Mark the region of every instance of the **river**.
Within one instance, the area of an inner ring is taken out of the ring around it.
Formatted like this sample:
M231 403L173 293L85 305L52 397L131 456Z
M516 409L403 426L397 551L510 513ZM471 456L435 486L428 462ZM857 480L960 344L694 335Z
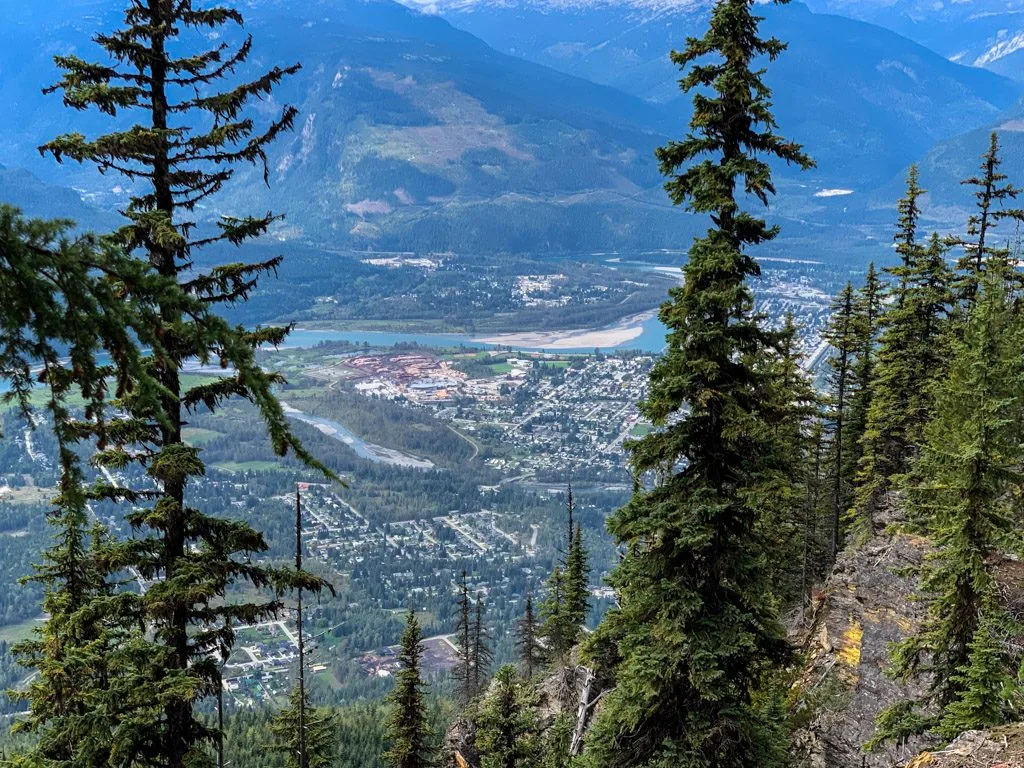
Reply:
M346 445L360 457L378 463L417 469L432 469L435 465L431 461L365 441L337 422L326 418L310 415L282 402L283 409L290 418L311 425L324 434Z

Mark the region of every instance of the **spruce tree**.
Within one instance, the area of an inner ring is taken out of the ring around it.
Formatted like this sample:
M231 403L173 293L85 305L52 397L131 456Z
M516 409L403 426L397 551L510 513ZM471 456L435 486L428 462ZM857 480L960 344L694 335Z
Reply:
M295 686L289 695L288 705L275 715L269 726L273 749L282 756L286 768L327 768L335 763L337 750L336 737L337 724L335 716L329 707L312 707L308 692ZM304 729L304 738L299 738Z
M385 762L394 768L426 768L431 765L431 736L428 724L425 699L426 687L421 675L421 632L414 613L409 610L406 627L401 640L401 649L398 657L401 668L397 674L395 686L388 698L387 740L391 747L384 755Z
M812 586L818 581L825 577L830 566L834 561L832 546L834 508L830 504L825 467L828 449L823 418L815 418L811 425L808 438L809 453L804 472L805 497L802 507L802 533L800 540L802 546L800 596L802 613L810 597Z
M849 508L850 500L849 495L853 480L852 475L846 474L847 465L844 460L845 441L849 439L844 434L854 381L853 373L858 351L857 319L855 315L853 286L848 283L832 304L830 321L825 336L834 351L829 363L831 370L830 383L832 399L832 456L831 460L832 488L832 518L830 556L834 562L841 544L841 521L843 512Z
M528 685L521 680L513 666L505 665L496 674L494 688L483 703L482 709L477 721L476 746L479 752L481 768L534 768L536 755L536 725L532 699Z
M543 649L539 641L540 630L534 610L532 596L527 593L524 614L517 624L516 639L516 645L524 677L529 682L540 670L543 663Z
M252 49L250 37L233 49L224 43L201 49L214 33L222 39L243 17L227 7L199 8L189 1L149 0L127 5L122 28L94 38L108 64L95 64L71 54L55 58L64 75L48 92L62 91L65 105L77 110L93 109L126 122L137 115L136 125L91 139L77 133L62 135L40 148L57 159L92 163L102 172L120 173L138 190L124 210L126 222L116 234L116 241L163 281L147 295L139 285L125 285L127 296L144 295L155 304L154 333L161 343L153 348L149 364L160 404L135 395L122 401L121 434L95 461L114 470L134 464L144 469L153 486L131 490L140 504L126 516L138 536L122 546L113 566L135 569L154 585L142 597L138 623L148 631L132 639L134 665L118 669L118 680L132 692L123 705L134 707L123 721L124 751L137 761L181 768L207 763L206 748L216 740L217 732L196 715L195 706L221 689L220 670L213 657L231 650L234 625L254 622L279 610L281 601L229 603L222 598L237 581L280 590L301 584L314 591L323 584L310 576L256 565L251 558L267 549L263 536L244 523L214 518L188 504L188 487L206 471L198 451L181 438L188 412L202 408L213 410L229 397L242 396L253 402L265 421L273 449L280 455L290 452L322 470L293 435L272 389L280 377L263 372L254 360L257 346L282 342L287 329L262 329L250 332L226 323L212 309L247 299L261 276L278 268L279 258L253 264L224 264L197 274L192 268L199 248L220 243L238 245L269 230L277 216L223 217L214 227L194 217L231 179L237 163L255 163L268 179L265 148L294 122L296 110L288 106L261 131L246 113L253 101L265 97L298 66L275 68L216 92L216 86L242 68ZM217 360L230 376L187 388L180 377L184 362L195 359L207 364Z
M774 424L765 418L760 407L775 395L765 360L776 339L755 313L748 279L759 275L758 264L746 249L772 240L778 231L740 206L748 198L766 204L774 193L769 162L779 160L806 168L812 165L799 146L778 136L770 107L770 93L754 61L773 60L786 48L779 40L761 38L752 0L719 0L712 9L709 30L671 57L685 72L680 84L695 102L690 135L657 151L671 200L710 220L710 229L692 244L683 285L673 289L659 316L669 331L667 349L650 374L650 392L640 409L655 430L629 447L638 488L631 502L612 516L608 527L626 551L610 580L620 599L594 635L590 653L599 673L615 681L588 735L583 764L595 768L671 765L681 768L782 765L785 741L758 703L770 671L789 662L791 654L773 599L760 511L787 481L788 457L781 456Z
M545 733L540 764L541 768L570 768L572 760L570 753L573 734L573 721L569 714L563 710L556 715L554 721Z
M932 539L936 549L923 564L920 589L927 615L915 632L896 646L893 655L893 672L904 680L925 673L932 681L924 699L901 706L899 718L888 712L881 737L900 737L908 731L932 729L948 737L963 729L987 727L1010 715L1006 677L1017 669L1005 647L996 647L1004 638L1017 637L1024 629L1000 603L993 567L1003 553L1024 553L1024 538L1020 534L1010 494L1021 486L1020 468L1024 455L1021 439L1024 380L1024 328L1001 281L993 271L984 276L980 293L961 340L954 341L954 358L947 377L938 394L934 417L928 425L922 454L905 486L911 517Z

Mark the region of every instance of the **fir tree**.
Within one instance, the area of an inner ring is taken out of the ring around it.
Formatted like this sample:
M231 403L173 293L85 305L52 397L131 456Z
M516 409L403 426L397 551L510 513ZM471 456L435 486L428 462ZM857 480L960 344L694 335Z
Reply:
M1020 660L1011 648L1021 628L1016 622L987 619L981 622L968 646L968 662L956 675L954 682L958 690L957 698L945 708L935 731L946 739L953 739L967 731L990 728L1006 723L1019 721L1021 709L1020 683L1016 672Z
M1009 202L1014 201L1022 191L1007 181L1008 176L1000 171L1002 161L1000 157L998 133L992 131L989 147L983 157L979 175L972 176L960 183L975 188L976 210L968 219L966 238L954 238L949 242L962 248L963 254L956 266L962 276L959 281L960 295L969 305L974 301L986 262L990 257L1005 258L1008 252L1007 248L994 245L994 230L1003 219L1024 223L1024 210L1003 207Z
M58 137L40 148L57 159L93 163L103 172L117 172L140 189L125 209L126 222L115 238L127 250L140 253L139 262L163 281L147 293L138 285L125 285L127 296L144 296L154 303L153 333L159 340L149 359L151 378L137 381L137 391L123 400L120 433L95 461L115 470L134 463L144 468L156 489L132 489L133 503L152 497L126 516L139 535L121 547L113 566L134 569L154 584L142 598L138 622L149 631L132 639L134 665L118 669L118 680L133 693L121 703L135 708L124 717L125 752L133 760L176 768L206 764L206 748L218 735L194 713L198 703L221 689L220 670L214 658L231 650L234 625L254 622L279 610L280 601L230 603L222 600L231 584L241 581L279 591L302 583L311 591L321 587L320 579L255 564L250 557L267 549L263 536L244 523L214 518L187 504L188 484L206 471L198 451L181 439L188 411L215 408L229 397L243 396L255 403L265 422L273 448L280 455L290 452L322 469L294 437L271 388L280 378L263 372L254 360L257 346L282 342L286 329L248 331L232 326L213 313L215 307L247 299L261 275L275 270L281 260L221 265L197 274L191 269L198 249L218 243L238 245L269 230L276 216L224 217L213 229L194 219L194 213L230 181L237 163L254 163L266 173L266 146L293 124L296 111L288 106L261 131L243 113L253 100L263 98L298 67L276 68L215 93L217 83L236 73L252 51L249 37L233 50L225 42L206 50L189 49L243 21L238 11L223 7L199 9L190 0L131 2L124 11L124 27L94 39L110 64L94 64L72 55L56 57L64 77L48 91L61 91L66 105L77 110L92 108L125 121L138 114L139 124L90 140L76 132ZM214 382L184 388L180 374L185 361L218 362L233 373Z
M269 726L273 749L282 755L286 768L327 768L334 764L337 750L335 717L329 707L312 707L307 692L296 686L289 695L289 704L275 716ZM299 738L304 729L304 738Z
M554 662L562 666L567 665L570 652L576 637L571 616L568 607L566 577L561 565L556 565L547 582L547 596L541 605L542 633L548 652L548 657Z
M532 700L529 688L519 677L513 666L507 665L500 668L495 678L493 690L484 702L477 722L476 745L480 754L481 768L534 768L536 753L535 739L536 726Z
M708 32L672 57L686 71L680 86L693 97L692 134L657 151L671 200L711 219L711 228L691 246L684 285L673 289L659 316L669 330L667 350L651 372L649 396L640 408L655 430L629 447L638 487L632 501L609 520L609 527L626 552L610 580L620 598L592 639L590 654L600 673L615 681L589 733L583 763L594 768L671 765L681 768L782 765L785 746L756 700L769 672L792 657L777 615L759 513L785 481L790 457L781 455L775 427L760 410L776 393L764 359L776 340L754 312L748 279L759 275L757 263L746 249L773 239L776 230L740 207L744 198L766 203L774 193L769 162L779 160L805 167L812 165L799 146L778 136L761 70L752 69L755 60L774 60L786 47L778 40L761 38L752 0L719 0L712 11Z
M1024 454L1021 438L1024 329L1014 312L1003 283L994 274L983 279L982 290L961 339L954 342L955 355L946 381L940 390L921 457L905 487L912 519L931 536L936 550L923 564L921 595L927 607L926 618L912 635L897 646L893 654L893 672L904 680L926 672L932 681L925 698L901 709L915 716L887 717L881 737L900 737L908 730L936 729L949 736L955 728L980 728L992 725L995 711L1005 713L1007 696L1005 680L1009 671L1006 653L995 646L997 627L1006 636L1018 636L1022 629L1000 604L993 566L1003 552L1021 553L1024 548L1008 492L1022 484L1019 470Z
M812 585L826 575L828 568L835 560L832 552L833 520L833 507L824 508L828 495L824 469L827 449L823 419L817 417L811 426L809 436L809 457L806 463L805 496L803 507L803 529L801 539L803 549L801 573L801 611L810 597Z
M830 378L832 404L832 525L830 554L833 561L838 553L841 543L841 521L843 512L850 507L849 493L854 478L846 473L847 465L844 460L845 441L849 438L843 434L853 388L853 372L859 345L852 284L848 283L832 305L831 318L825 337L835 352L828 362L832 371Z
M473 627L471 619L471 604L466 571L463 570L457 598L457 613L455 623L455 634L458 639L458 661L452 673L456 683L457 699L462 706L468 704L475 694L473 664L473 650L472 635Z
M120 428L109 420L110 407L127 395L156 406L141 347L161 344L153 330L151 301L124 294L125 285L138 286L143 297L153 289L154 279L120 248L93 236L68 237L70 223L26 221L13 209L0 205L0 374L12 387L2 400L15 402L31 425L37 425L30 397L37 382L45 387L45 409L57 442L58 488L49 519L55 537L32 579L45 587L44 607L49 617L33 638L12 649L23 666L36 670L30 685L18 695L29 704L30 714L17 722L17 730L32 733L32 747L12 759L13 765L102 765L119 756L124 732L117 729L120 707L98 708L95 699L111 686L127 632L138 626L136 598L130 593L116 591L114 581L108 578L113 547L103 527L90 522L89 501L118 496L86 485L78 456L92 446L102 448ZM73 413L68 403L73 394L85 404ZM100 364L100 353L107 354L110 364Z
M401 649L398 657L401 668L397 675L395 687L388 698L389 709L387 739L391 746L384 756L384 760L394 768L426 768L431 765L430 734L425 700L426 686L421 677L421 635L419 625L412 610L410 609L401 642Z
M473 696L477 695L485 688L493 656L489 631L484 621L485 611L485 597L483 592L477 592L474 609L472 651L472 664Z
M565 566L565 597L568 629L572 635L565 640L575 646L589 613L589 557L583 542L581 526L577 523L570 543Z
M524 616L518 622L516 636L516 644L524 677L528 681L532 680L543 664L543 649L539 642L540 629L534 612L532 596L528 593L526 597Z
M876 350L882 313L883 286L873 262L869 265L863 286L856 292L854 305L856 361L853 370L853 391L850 397L849 414L844 432L847 438L841 470L843 477L849 478L852 487L862 455L863 435L866 429L872 394L871 382L874 377L874 368L876 360Z

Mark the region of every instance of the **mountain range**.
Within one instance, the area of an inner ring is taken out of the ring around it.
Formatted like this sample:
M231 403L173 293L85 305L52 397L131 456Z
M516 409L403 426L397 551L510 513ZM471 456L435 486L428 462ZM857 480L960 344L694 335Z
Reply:
M893 30L932 49L956 62L988 69L1018 80L1024 80L1024 5L1020 0L964 0L949 2L936 2L932 0L807 0L812 8L868 21Z
M437 0L413 10L388 0L253 0L242 4L256 42L253 69L300 60L304 66L264 108L292 102L302 109L296 132L273 147L271 188L246 172L206 213L210 216L264 206L289 213L277 238L361 250L457 251L463 253L538 253L681 248L700 223L668 206L652 155L657 146L685 131L690 105L674 84L679 75L666 56L706 21L706 3L653 0L579 2ZM907 165L947 143L1008 121L1022 87L997 73L963 65L877 24L810 10L796 3L782 7L765 6L766 31L786 38L791 48L770 70L781 131L806 145L819 167L806 175L782 169L776 216L856 227L859 214L869 218ZM38 91L57 76L50 59L56 51L93 55L89 36L117 21L118 0L79 0L40 6L0 0L0 9L10 21L0 29L0 110L20 117L0 133L0 163L32 172L0 188L9 200L46 199L32 192L40 183L76 188L92 207L110 210L123 203L130 190L85 168L61 167L35 153L35 145L64 130L95 133L106 121L65 109L58 98Z

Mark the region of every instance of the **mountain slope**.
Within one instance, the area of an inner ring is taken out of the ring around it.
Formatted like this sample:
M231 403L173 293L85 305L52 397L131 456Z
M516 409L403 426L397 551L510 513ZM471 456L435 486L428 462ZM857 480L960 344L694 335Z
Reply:
M786 135L805 143L819 162L819 175L830 183L862 188L881 182L926 151L933 143L992 121L1019 98L1020 88L993 74L955 64L909 40L879 26L840 17L809 12L805 5L794 3L784 7L764 6L765 31L789 42L789 50L769 69L768 81L775 91L776 116ZM666 52L682 46L687 36L700 33L706 20L706 4L685 0L646 3L639 0L575 2L466 2L428 0L444 17L502 50L666 104L682 119L689 111L675 84L679 74Z
M45 183L24 169L6 168L0 164L0 203L12 205L20 209L27 217L52 219L57 218L72 219L83 229L106 231L115 225L116 217L90 205L74 190Z
M1012 78L1024 80L1024 70L1020 67L1024 60L1024 3L1019 0L979 0L945 3L928 0L807 0L812 8L868 21L893 30L930 48L953 60L967 65L986 68Z

